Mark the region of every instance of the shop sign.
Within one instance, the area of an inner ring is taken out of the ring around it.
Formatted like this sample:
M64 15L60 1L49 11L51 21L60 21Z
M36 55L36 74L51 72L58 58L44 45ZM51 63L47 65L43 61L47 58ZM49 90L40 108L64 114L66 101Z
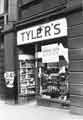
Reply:
M66 18L60 18L62 19L55 20L45 24L43 24L29 28L21 30L17 32L17 45L21 45L30 43L35 42L46 40L50 39L57 38L65 36L67 36L67 22Z
M45 63L55 62L59 62L59 54L58 56L59 52L59 49L58 44L54 44L50 45L42 46L42 62Z
M64 56L65 59L67 63L69 63L68 50L68 48L64 48L63 44L61 43L59 44L54 44L42 46L42 53L41 51L42 55L42 62L45 63L58 62L59 62L59 56Z
M68 48L64 48L63 44L61 42L59 45L59 56L64 56L65 59L67 63L69 63L69 59L68 52Z
M14 87L14 83L15 73L13 72L5 72L4 75L5 80L6 84L7 87L12 88Z

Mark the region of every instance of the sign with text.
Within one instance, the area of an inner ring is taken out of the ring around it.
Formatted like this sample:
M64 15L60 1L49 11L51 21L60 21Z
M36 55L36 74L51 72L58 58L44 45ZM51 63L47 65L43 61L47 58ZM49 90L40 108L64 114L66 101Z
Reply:
M54 44L50 45L42 46L42 62L45 63L55 62L59 62L59 54L58 56L59 52L59 49L58 44Z
M21 30L17 32L17 45L21 45L35 42L42 41L50 39L57 38L65 36L67 36L67 22L66 18L63 18L49 22L45 24L43 24L29 28Z
M63 44L61 43L59 44L55 43L57 44L53 44L42 46L41 56L42 58L42 62L45 63L59 62L59 56L63 56L68 64L69 62L68 49L69 48L64 48Z
M12 88L14 87L14 83L15 73L13 72L5 72L4 75L5 80L6 84L7 87Z

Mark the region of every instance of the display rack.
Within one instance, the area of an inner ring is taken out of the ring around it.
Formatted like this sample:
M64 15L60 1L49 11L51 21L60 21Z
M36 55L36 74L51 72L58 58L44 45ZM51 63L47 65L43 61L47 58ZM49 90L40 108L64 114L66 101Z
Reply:
M35 93L35 84L34 69L35 69L34 64L34 57L30 55L20 55L19 64L20 77L19 84L19 94L24 96L27 95L34 95Z
M58 101L58 103L65 104L69 104L69 86L68 81L69 83L68 79L69 75L68 73L68 69L67 72L65 69L65 73L60 73L60 68L59 64L52 63L51 65L47 64L43 64L42 70L41 74L42 73L40 80L41 80L41 85L40 85L42 89L41 90L41 97L43 98L52 100L56 102Z

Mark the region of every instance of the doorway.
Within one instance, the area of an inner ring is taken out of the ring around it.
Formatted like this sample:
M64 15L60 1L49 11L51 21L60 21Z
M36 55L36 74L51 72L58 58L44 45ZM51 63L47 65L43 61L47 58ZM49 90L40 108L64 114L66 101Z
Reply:
M36 88L35 77L35 52L34 45L23 45L25 46L20 46L19 49L18 59L19 63L19 71L18 69L19 73L18 88L18 94L20 102L24 103L28 101L29 100L33 100L35 96L36 92Z

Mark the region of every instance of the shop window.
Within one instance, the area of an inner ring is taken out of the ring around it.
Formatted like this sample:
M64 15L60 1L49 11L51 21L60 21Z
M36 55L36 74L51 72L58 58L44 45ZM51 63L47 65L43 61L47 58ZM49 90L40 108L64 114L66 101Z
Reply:
M39 93L42 98L50 99L55 100L57 100L61 102L62 103L67 103L69 100L69 79L68 81L69 77L69 66L68 49L65 41L63 42L60 41L60 42L55 43L47 45L40 45L42 46L38 48L42 50L38 51L38 79L40 86L40 93Z
M0 40L1 38L0 43L0 49L4 49L4 40L3 36L4 35L0 36Z
M6 11L8 10L8 0L0 0L0 14L2 14Z
M4 13L4 0L0 0L0 14Z

